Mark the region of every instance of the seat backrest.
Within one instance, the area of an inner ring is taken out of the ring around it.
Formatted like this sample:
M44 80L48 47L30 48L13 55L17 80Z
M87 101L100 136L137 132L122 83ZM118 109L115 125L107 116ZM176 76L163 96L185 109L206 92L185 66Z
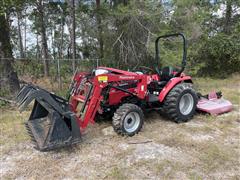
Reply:
M165 66L167 67L163 67L161 73L160 80L163 81L169 81L172 77L173 79L173 67L169 66Z

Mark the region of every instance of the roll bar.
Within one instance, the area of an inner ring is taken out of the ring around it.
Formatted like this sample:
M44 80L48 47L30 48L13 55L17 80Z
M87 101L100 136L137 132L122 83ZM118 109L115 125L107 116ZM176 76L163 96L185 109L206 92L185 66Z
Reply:
M185 34L180 33L176 33L174 34L169 34L161 36L158 37L155 42L155 51L156 53L155 58L157 62L158 68L160 67L160 57L159 42L160 39L163 38L176 37L181 36L183 41L183 49L182 64L181 70L178 72L177 73L175 76L178 76L184 71L186 64L187 49L186 44L186 39L184 35Z

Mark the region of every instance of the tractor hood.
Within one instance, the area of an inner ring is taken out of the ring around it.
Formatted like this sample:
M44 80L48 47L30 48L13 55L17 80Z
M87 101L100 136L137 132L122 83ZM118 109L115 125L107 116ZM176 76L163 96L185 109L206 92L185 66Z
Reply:
M130 75L138 75L137 73L128 71L121 70L113 68L105 67L99 67L95 70L95 74L96 76L98 75L111 73L115 74Z

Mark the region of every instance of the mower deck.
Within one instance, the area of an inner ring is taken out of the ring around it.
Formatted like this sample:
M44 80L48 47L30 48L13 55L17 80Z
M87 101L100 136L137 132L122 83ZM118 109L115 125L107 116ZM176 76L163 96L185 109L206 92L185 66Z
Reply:
M200 97L200 98L197 105L197 109L204 112L209 113L212 115L217 115L225 113L232 111L233 107L231 102L220 97L218 97L217 93L213 92L212 92L205 96Z

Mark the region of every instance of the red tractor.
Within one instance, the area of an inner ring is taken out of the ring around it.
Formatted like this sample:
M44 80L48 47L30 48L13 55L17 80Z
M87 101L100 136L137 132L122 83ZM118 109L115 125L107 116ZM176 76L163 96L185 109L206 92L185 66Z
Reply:
M156 49L156 60L159 64L159 39L180 36L183 41L183 53L182 66L179 70L169 66L160 68L159 66L153 69L143 66L139 67L140 70L136 72L125 71L112 68L102 67L98 67L91 72L81 72L75 74L71 86L68 101L36 86L31 85L27 85L22 88L17 97L17 101L21 112L35 98L35 103L29 119L26 124L29 134L36 143L36 148L42 151L49 150L79 142L81 139L81 133L87 126L89 122L94 123L97 116L101 116L112 115L112 125L116 133L128 136L133 136L141 130L144 120L144 113L148 110L160 110L163 115L176 122L185 122L191 119L195 113L199 97L192 86L192 78L183 73L186 63L186 39L182 33L161 36L157 38L155 43Z

